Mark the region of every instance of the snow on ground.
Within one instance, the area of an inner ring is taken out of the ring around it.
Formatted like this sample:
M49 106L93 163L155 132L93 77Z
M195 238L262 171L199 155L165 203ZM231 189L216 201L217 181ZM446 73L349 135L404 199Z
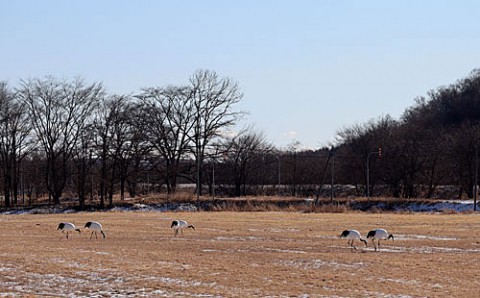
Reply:
M206 293L193 293L186 291L163 290L144 287L137 287L146 281L151 281L166 285L179 286L183 288L189 288L203 287L214 288L219 286L215 283L205 283L199 281L157 276L136 275L118 271L113 269L105 270L97 270L96 272L84 271L76 271L68 273L72 276L56 274L44 274L24 271L25 268L17 267L11 264L7 267L3 267L3 273L9 272L4 278L3 285L9 292L0 293L0 297L15 297L19 295L35 293L35 295L45 296L78 297L125 297L129 296L168 297L219 297Z
M318 259L313 260L307 259L302 259L298 260L280 260L278 264L288 267L293 267L305 269L319 269L327 267L331 268L340 269L356 269L364 267L365 263L361 262L351 263L344 263L333 261L328 260L326 261Z
M473 201L469 200L440 200L436 201L420 202L416 201L412 202L405 202L394 206L392 210L398 212L406 211L407 212L444 212L448 211L457 213L473 211L474 207ZM129 206L118 206L108 210L108 211L133 212L166 212L179 211L194 212L199 210L195 204L189 203L175 203L151 204L144 204L139 203ZM72 213L76 212L75 210L70 208L64 209L60 207L40 207L38 208L23 208L13 209L1 212L0 214L44 214L67 213ZM368 208L373 208L377 210L382 210L387 208L385 202L379 202L373 205L368 205ZM361 203L349 205L352 209L361 209L365 207ZM273 229L269 232L280 233L284 232L284 230L278 229Z
M419 203L415 202L403 207L399 207L396 211L401 211L422 212L439 212L446 211L450 210L455 212L459 212L474 211L474 206L473 201L458 201L446 200L444 201L440 201L432 203Z

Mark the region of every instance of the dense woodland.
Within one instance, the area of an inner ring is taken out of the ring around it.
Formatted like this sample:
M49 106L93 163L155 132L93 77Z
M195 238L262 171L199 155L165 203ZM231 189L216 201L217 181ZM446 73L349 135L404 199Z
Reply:
M237 82L208 70L195 71L184 86L155 86L130 94L108 94L101 83L87 83L80 79L67 80L50 77L22 80L16 87L0 81L0 175L1 207L8 207L46 202L57 205L74 201L81 208L87 204L95 204L102 208L112 206L114 195L121 198L161 193L174 197L178 191L190 191L193 198L223 196L269 195L292 196L380 196L410 198L424 197L431 198L446 196L442 190L448 189L448 198L473 197L476 190L480 133L480 70L476 70L458 82L429 91L426 96L417 98L398 120L386 115L366 123L353 125L338 132L335 144L318 150L303 150L296 142L285 148L276 148L267 141L267 136L249 127L238 130L236 126L245 113L236 109L243 96Z

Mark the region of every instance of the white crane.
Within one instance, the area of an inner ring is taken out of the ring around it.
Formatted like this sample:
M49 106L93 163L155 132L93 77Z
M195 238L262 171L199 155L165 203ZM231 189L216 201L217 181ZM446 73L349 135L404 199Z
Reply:
M380 240L385 240L392 239L392 241L394 241L394 237L393 234L389 234L385 229L376 229L368 232L367 236L367 240L371 238L375 248L375 251L380 248ZM375 239L377 239L377 245L375 245Z
M91 229L92 231L90 238L90 240L95 232L96 239L98 239L97 234L97 232L100 232L103 236L104 240L106 238L106 234L104 233L102 225L98 222L94 221L90 221L86 223L84 227L87 228Z
M367 240L363 239L360 233L356 230L344 230L340 236L339 235L340 238L349 239L348 244L356 251L357 249L353 244L355 240L359 240L365 243L365 244L367 248Z
M193 225L189 225L186 221L182 220L173 220L171 224L171 227L174 231L175 238L180 230L181 233L183 237L183 229L187 228L191 228L195 231L195 227Z
M63 234L66 230L66 237L68 240L69 236L69 232L73 231L77 231L77 232L81 233L81 230L75 227L76 226L72 223L67 222L63 222L59 224L57 230L61 230Z

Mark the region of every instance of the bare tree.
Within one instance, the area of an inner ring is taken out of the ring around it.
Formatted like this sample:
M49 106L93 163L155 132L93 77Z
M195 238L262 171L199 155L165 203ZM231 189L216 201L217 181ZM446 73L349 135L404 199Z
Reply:
M114 153L115 147L114 143L115 131L119 132L123 123L122 115L125 105L125 98L121 96L111 96L113 97L103 98L100 103L100 107L96 112L94 118L93 125L95 133L94 136L94 142L96 150L95 154L100 163L100 179L99 183L100 205L101 209L105 207L105 199L109 198L109 204L113 203L113 194L117 163L115 159L111 157ZM116 147L120 143L124 142L123 137L122 140L117 142Z
M171 86L164 88L152 88L144 89L142 94L136 96L141 99L143 104L143 112L147 122L146 128L152 146L161 156L165 164L165 173L164 178L167 188L168 193L175 192L178 176L180 173L180 163L189 151L189 137L194 125L194 108L190 89L185 87L180 87Z
M49 193L53 198L54 204L59 204L68 177L67 164L72 157L82 131L87 124L97 101L103 96L103 87L98 82L87 86L80 78L70 82L56 79L52 77L47 77L43 79L33 79L26 81L22 81L22 87L20 91L23 102L27 105L34 130L46 155L46 183Z
M243 94L240 92L238 84L229 78L221 78L216 72L207 70L199 70L193 74L190 80L193 95L194 105L194 125L190 138L193 144L193 153L196 159L197 169L197 197L201 195L202 189L202 167L207 147L214 139L220 136L221 131L235 124L237 120L245 114L234 110L234 106L243 98Z
M347 167L345 172L349 181L357 186L359 185L365 185L364 191L367 195L367 189L372 189L376 182L380 182L381 178L380 165L383 159L378 158L378 147L384 147L388 141L392 130L399 124L388 116L380 117L377 121L373 120L363 125L354 125L353 127L345 129L337 133L337 140L339 144L343 144L340 147L342 153L351 157L343 160L339 167ZM367 180L369 185L367 186Z
M128 149L126 152L128 153L128 165L125 167L127 171L125 177L126 177L127 189L132 198L136 196L137 192L137 185L139 181L139 174L143 171L143 167L151 150L151 146L148 140L148 136L147 131L148 123L145 118L141 104L134 103L130 103L128 111L128 121L130 129L130 134L129 132L130 139Z
M136 162L135 167L138 167L141 157L145 152L146 148L145 141L145 132L141 130L147 127L142 125L144 121L138 118L146 116L138 112L138 107L132 103L129 97L121 96L115 100L116 104L115 113L111 114L113 120L111 133L112 141L111 143L112 149L111 155L114 161L115 167L114 175L118 176L120 184L120 197L122 201L125 197L125 188L127 179L131 168L132 162ZM114 176L112 176L112 181L114 181Z
M235 195L240 196L246 192L245 189L247 183L247 179L250 168L255 165L250 162L259 156L265 155L273 150L273 146L267 142L263 133L251 132L245 132L228 139L223 144L222 151L226 152L225 157L226 157L225 162L231 169L235 187ZM262 163L257 163L257 166L261 167Z
M34 145L30 131L31 127L26 112L25 106L20 103L15 93L9 89L6 82L0 82L0 163L2 168L3 178L3 188L6 208L11 206L11 195L16 205L18 196L18 192L20 165L23 158L30 152Z
M84 209L85 201L88 189L87 186L88 177L91 177L92 167L92 128L93 127L89 126L84 128L79 138L78 147L74 151L73 162L75 170L74 178L73 180L76 187L77 192L78 196L80 209Z

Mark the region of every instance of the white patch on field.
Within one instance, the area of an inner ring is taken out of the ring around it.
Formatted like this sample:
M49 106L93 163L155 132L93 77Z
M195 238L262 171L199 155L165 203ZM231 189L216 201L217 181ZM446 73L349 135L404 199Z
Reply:
M49 260L53 263L61 264L67 267L72 268L84 268L87 266L76 262L67 261L61 258L53 258Z
M224 250L218 249L206 249L201 251L208 252L215 252L232 253L246 253L254 251L251 249L243 249L229 248L227 249L222 249Z
M304 269L321 269L327 267L337 269L355 269L362 268L366 266L364 262L348 263L341 263L334 261L326 261L318 259L313 260L282 260L277 263L289 267L294 267Z
M340 239L338 235L337 236L331 235L321 235L317 236L314 236L314 238L327 239Z
M15 269L16 268L4 267L0 267L0 272L14 271Z
M203 287L218 288L215 283L208 283L192 280L188 280L166 277L149 276L133 274L121 271L98 268L94 271L79 271L71 272L69 276L56 274L45 274L33 272L27 272L22 268L18 268L10 267L2 267L3 279L2 289L4 292L1 297L8 297L11 292L24 295L55 296L82 297L125 297L134 295L153 296L159 297L163 295L166 297L176 297L180 296L197 297L219 297L208 294L204 294L190 293L183 290L181 292L171 291L165 291L149 288L145 288L140 286L145 280L156 281L161 284L173 285L181 288L190 287ZM54 261L59 263L70 264L66 261L55 257ZM24 282L28 279L28 283Z
M442 253L446 253L469 254L476 254L480 253L480 249L466 249L458 248L440 247L430 246L412 247L388 246L380 246L379 250L376 252L373 250L375 249L370 247L365 249L367 252L384 253L418 253L423 254Z
M80 253L95 254L104 255L108 255L111 253L107 252L97 251L83 250L79 250Z
M266 232L278 233L291 232L296 232L300 231L299 229L289 228L282 229L280 228L272 228L265 231Z
M458 238L443 236L438 236L418 235L394 235L396 240L425 240L444 241L449 241L458 240Z
M374 248L367 248L366 250L370 252L380 253L384 252L385 253L405 253L410 250L408 248L396 246L380 246L380 247L376 252Z
M391 282L408 285L418 285L422 284L416 280L397 279L389 278L385 278L382 277L378 278L378 281L383 282Z
M267 239L260 237L249 236L245 237L233 237L219 236L212 239L215 241L254 241L262 241Z
M202 252L219 252L222 250L210 249L203 249Z
M335 245L327 246L327 248L332 248L346 250L352 250L352 248L347 244L341 246ZM357 248L357 252L359 252L359 253L363 251L369 250L369 248L365 247L365 245L364 244L359 242L354 244ZM372 249L373 251L373 248Z
M415 297L407 294L387 294L379 292L377 292L365 291L364 294L365 297L370 297L389 298L412 298Z
M421 246L423 247L415 248L410 248L411 251L423 253L460 253L465 254L480 253L480 249L472 249L452 248L447 247Z
M268 248L263 248L267 251L279 252L286 253L303 254L307 253L305 251L297 250L288 250L284 249Z
M18 292L2 292L1 294L0 292L0 297L18 297L19 293L18 295Z

